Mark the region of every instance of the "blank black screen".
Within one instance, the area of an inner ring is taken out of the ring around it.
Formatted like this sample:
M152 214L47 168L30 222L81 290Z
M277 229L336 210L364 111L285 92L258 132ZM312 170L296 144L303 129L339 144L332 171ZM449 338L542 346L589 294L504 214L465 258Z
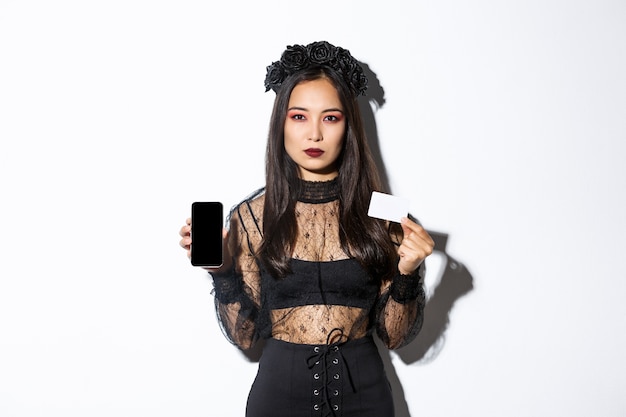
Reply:
M191 263L195 266L207 266L212 267L219 266L223 263L222 244L223 216L223 205L219 202L196 202L192 204L192 215L191 236L192 240L191 249Z

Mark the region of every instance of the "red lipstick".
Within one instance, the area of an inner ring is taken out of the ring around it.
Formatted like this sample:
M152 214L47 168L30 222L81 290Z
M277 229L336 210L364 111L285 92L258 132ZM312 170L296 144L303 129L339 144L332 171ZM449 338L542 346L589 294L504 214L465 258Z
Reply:
M324 152L324 151L318 148L309 148L304 151L309 157L311 157L316 158L321 156Z

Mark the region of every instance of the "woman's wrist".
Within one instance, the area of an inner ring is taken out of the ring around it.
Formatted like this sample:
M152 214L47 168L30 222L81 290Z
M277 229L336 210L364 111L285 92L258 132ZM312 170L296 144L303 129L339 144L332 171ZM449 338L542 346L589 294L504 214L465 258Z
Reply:
M399 273L393 277L390 289L390 295L394 301L403 304L413 301L419 297L424 292L420 275L419 272L420 268L419 266L416 270L408 274L404 274L399 269Z
M209 274L213 277L214 292L215 296L221 303L228 304L232 303L238 300L242 291L241 285L241 281L237 279L234 276L221 273L216 273L214 272Z

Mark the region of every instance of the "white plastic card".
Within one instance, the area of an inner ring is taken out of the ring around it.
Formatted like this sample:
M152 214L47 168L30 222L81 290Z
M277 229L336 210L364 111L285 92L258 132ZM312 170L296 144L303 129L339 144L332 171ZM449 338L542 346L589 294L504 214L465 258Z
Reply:
M407 217L410 206L410 200L388 194L378 192L374 191L372 194L368 212L368 216L400 223L402 217Z

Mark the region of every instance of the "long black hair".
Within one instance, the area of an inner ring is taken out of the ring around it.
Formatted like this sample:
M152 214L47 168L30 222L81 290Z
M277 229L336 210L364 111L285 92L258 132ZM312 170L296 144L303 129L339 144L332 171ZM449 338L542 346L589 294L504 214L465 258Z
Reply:
M263 217L263 239L259 251L259 256L265 268L275 277L283 277L290 271L289 264L297 235L295 208L300 180L298 166L287 153L284 146L284 125L291 93L298 83L324 78L330 81L337 90L347 122L342 151L337 162L340 197L339 212L339 233L342 249L350 256L358 260L370 273L373 277L387 279L393 270L396 253L384 222L367 216L371 193L382 189L377 169L368 146L361 116L355 95L346 84L343 77L330 67L312 67L287 77L278 90L270 122L266 153L266 182Z

